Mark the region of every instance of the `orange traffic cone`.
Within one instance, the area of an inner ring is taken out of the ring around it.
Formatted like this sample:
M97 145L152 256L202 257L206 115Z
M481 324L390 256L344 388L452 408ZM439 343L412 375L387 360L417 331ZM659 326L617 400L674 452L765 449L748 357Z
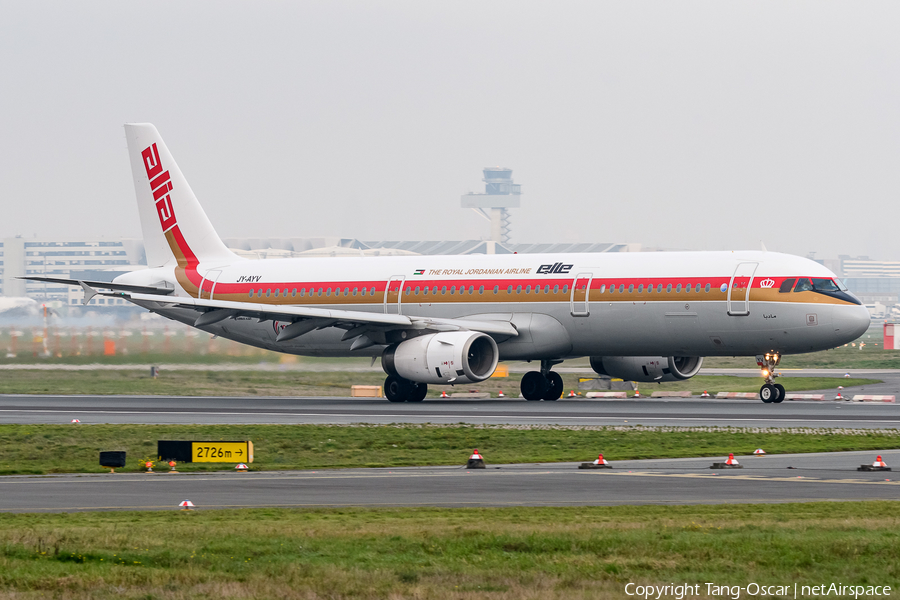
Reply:
M505 397L505 396L502 390L499 390L498 397L501 398Z
M577 394L573 391L575 390L570 390L570 392L567 397L577 397Z
M473 453L469 458L467 462L466 468L473 469L482 469L486 468L483 458L479 453L477 449L474 449Z
M737 460L734 457L733 453L730 453L728 459L727 459L725 464L731 465L735 465L739 464Z
M707 390L704 390L702 394L699 396L702 398L709 398L710 396L710 395Z
M449 397L445 390L442 390L440 398L447 398Z
M633 397L636 398L640 398L641 396L640 392L637 390L636 389Z

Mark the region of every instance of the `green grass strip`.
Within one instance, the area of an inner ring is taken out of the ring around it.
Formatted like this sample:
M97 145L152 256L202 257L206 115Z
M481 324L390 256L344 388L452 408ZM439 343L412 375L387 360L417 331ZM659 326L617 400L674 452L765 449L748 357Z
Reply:
M706 583L734 586L826 584L900 586L900 523L895 502L859 502L768 505L595 507L582 508L253 510L17 515L0 515L0 598L31 599L53 597L72 599L221 599L316 598L343 599L558 599L627 598L625 584L701 584L701 598L708 598Z
M385 467L415 465L462 465L474 447L479 449L488 463L558 462L590 460L600 451L610 460L689 457L749 453L760 446L770 453L792 453L900 448L900 430L772 428L664 427L637 427L638 423L620 426L586 427L540 426L419 425L415 424L338 426L306 425L0 425L0 474L35 474L101 471L97 455L102 450L127 451L129 461L125 471L137 471L141 461L156 458L157 440L252 440L255 447L254 469L267 470L354 467ZM186 471L231 469L232 464L194 463L178 467Z

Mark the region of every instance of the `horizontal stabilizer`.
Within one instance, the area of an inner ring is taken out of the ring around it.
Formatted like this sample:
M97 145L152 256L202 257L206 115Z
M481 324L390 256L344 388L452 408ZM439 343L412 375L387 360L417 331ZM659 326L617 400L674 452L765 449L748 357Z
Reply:
M82 286L86 285L91 288L98 289L107 289L126 292L161 295L168 295L174 292L174 288L167 288L122 284L108 282L85 280L78 280L48 277L35 277L17 277L19 279L60 284L78 286Z

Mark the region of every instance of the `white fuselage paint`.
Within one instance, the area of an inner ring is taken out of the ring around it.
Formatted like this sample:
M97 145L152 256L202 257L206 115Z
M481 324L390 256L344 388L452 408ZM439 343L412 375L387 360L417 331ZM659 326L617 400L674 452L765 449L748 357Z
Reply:
M824 297L777 294L778 286L755 289L760 284L792 277L836 277L828 269L808 259L772 252L677 252L648 253L320 258L299 258L198 265L198 272L211 282L212 299L219 299L432 317L510 320L519 328L519 337L497 338L502 359L563 358L581 356L747 356L770 352L786 354L824 350L850 342L866 330L870 317L863 306ZM276 332L286 324L240 317L201 327L205 331L246 344L286 353L315 356L379 356L383 345L350 352L351 340L341 341L344 330L332 327L316 330L289 341L275 343ZM177 295L190 295L177 281L172 266L121 275L116 282L153 286L163 279L176 287ZM139 303L191 326L198 314L190 309L166 308L164 303ZM750 301L736 293L729 302L723 283L734 293L741 276L752 274ZM572 287L591 281L585 293ZM653 291L637 292L638 286L653 285ZM437 294L422 292L426 281L430 290L437 286ZM691 292L677 290L689 282Z

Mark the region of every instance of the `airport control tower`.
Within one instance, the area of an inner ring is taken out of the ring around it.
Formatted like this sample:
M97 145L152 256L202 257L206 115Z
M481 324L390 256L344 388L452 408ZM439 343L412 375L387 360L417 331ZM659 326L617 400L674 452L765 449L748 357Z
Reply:
M513 183L511 169L500 167L488 167L483 169L485 186L485 194L468 193L461 197L461 207L466 208L472 208L491 222L491 241L496 242L508 243L510 239L510 233L511 227L509 209L520 207L521 185Z

